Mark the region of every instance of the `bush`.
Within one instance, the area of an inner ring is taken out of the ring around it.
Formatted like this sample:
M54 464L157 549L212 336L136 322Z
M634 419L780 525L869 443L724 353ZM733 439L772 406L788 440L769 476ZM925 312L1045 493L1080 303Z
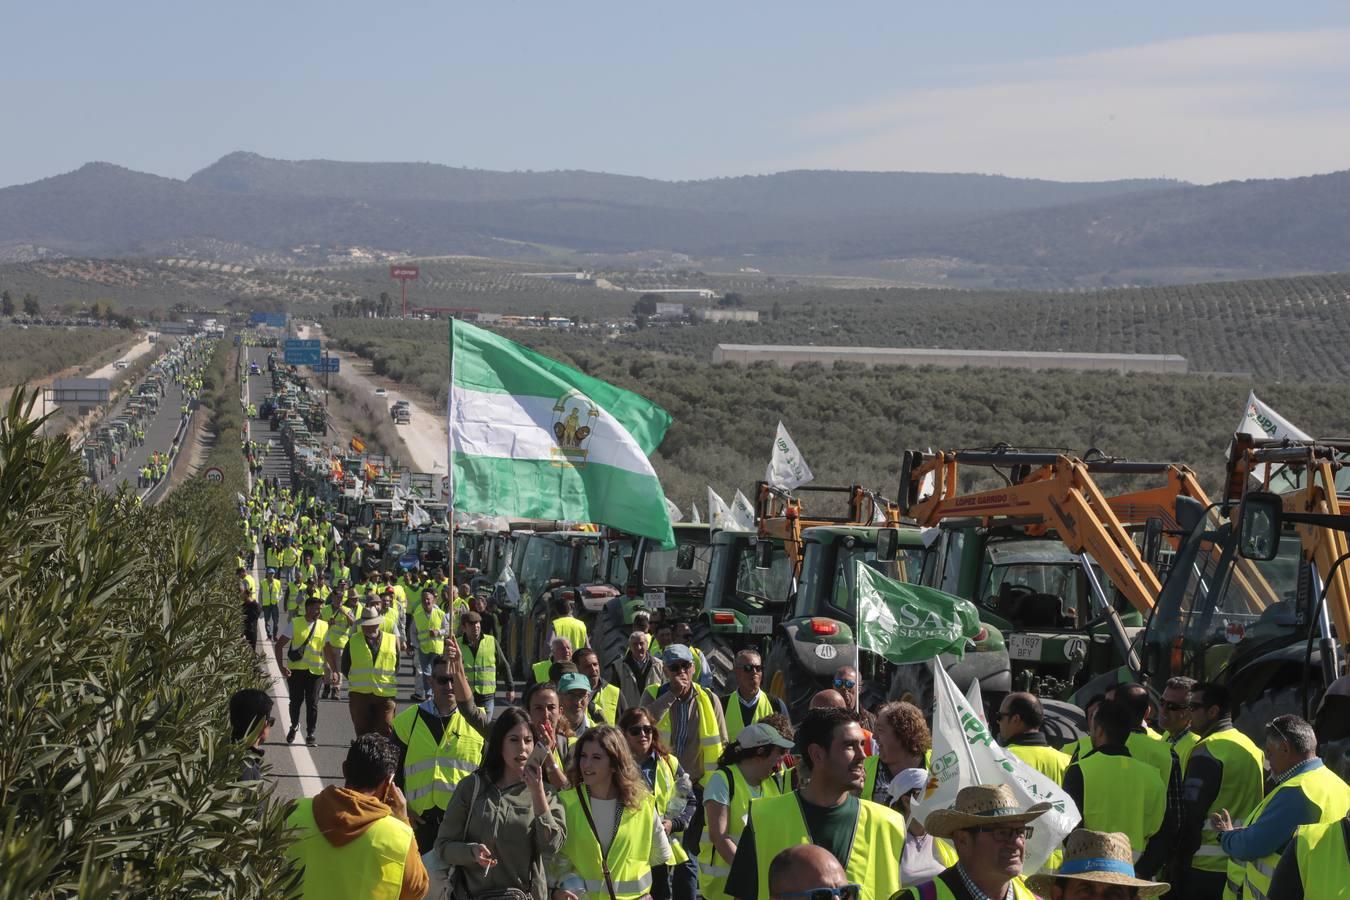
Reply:
M246 750L229 739L225 701L236 688L257 685L256 662L239 637L239 613L231 563L233 512L225 490L177 492L161 508L140 507L126 491L114 497L83 487L80 460L63 438L42 439L20 413L26 394L18 392L0 424L0 794L6 811L0 843L0 896L156 896L283 896L292 880L284 865L284 810L237 781Z

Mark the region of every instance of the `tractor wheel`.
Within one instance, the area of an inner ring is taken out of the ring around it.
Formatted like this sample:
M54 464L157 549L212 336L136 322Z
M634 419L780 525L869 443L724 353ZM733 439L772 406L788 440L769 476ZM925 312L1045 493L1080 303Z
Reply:
M897 665L895 669L890 686L889 699L893 701L902 700L917 706L928 720L932 722L933 710L933 677L930 662Z
M626 652L631 626L624 626L622 619L622 610L624 597L620 595L610 599L596 617L595 625L591 632L591 643L598 656L602 672L607 672L613 663L621 659Z
M1046 699L1042 701L1044 711L1044 721L1041 729L1051 747L1062 747L1086 733L1086 714L1081 708L1065 701ZM992 731L994 723L990 722Z
M1292 714L1302 717L1303 713L1300 703L1300 685L1287 685L1266 690L1261 696L1249 702L1242 703L1233 721L1235 726L1260 747L1264 745L1266 724L1279 715ZM1319 678L1309 683L1309 693L1311 709L1316 710L1323 689Z
M781 633L773 640L765 663L766 689L770 694L784 700L793 721L799 721L809 708L811 698L817 690L817 686L809 675L797 661L789 639Z
M695 647L702 652L705 662L711 672L713 692L719 696L725 696L735 689L735 683L732 673L735 651L725 637L713 633L707 619L702 617L694 622L691 638Z

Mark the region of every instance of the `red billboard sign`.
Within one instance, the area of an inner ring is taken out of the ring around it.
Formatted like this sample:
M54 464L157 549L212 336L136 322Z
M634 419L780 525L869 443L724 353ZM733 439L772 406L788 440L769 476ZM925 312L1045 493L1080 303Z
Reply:
M403 281L412 280L417 280L420 274L420 270L418 266L408 266L390 265L390 278Z

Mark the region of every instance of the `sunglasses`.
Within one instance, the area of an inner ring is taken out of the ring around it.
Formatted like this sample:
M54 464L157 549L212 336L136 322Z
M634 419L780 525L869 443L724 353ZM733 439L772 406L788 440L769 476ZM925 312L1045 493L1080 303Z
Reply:
M647 725L635 725L627 728L627 733L632 736L637 737L644 737L654 734L654 727Z
M858 900L861 896L861 886L855 883L851 883L838 888L820 887L804 891L790 892L777 895L782 897L805 898L809 900Z
M835 688L846 689L852 689L857 686L857 682L853 680L836 678L833 683Z
M452 676L435 676L433 680L438 684L443 685L447 685L451 684L452 680Z
M743 664L740 667L741 671L748 673L754 673L763 672L764 668L763 665Z
M692 669L692 664L687 662L674 662L666 665L666 670L672 672L680 672Z
M1166 711L1173 712L1177 712L1186 711L1194 707L1189 703L1164 702L1163 706Z
M967 829L969 832L990 834L997 842L1008 843L1020 839L1030 839L1035 829L1031 826L978 826Z

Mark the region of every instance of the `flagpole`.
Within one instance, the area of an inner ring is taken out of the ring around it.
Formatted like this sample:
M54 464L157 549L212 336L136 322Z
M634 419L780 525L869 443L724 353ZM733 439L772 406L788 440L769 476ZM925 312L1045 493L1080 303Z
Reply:
M452 468L450 449L450 430L453 426L449 414L449 405L453 396L454 380L453 366L454 362L454 315L450 314L448 321L448 341L449 381L447 387L447 455L446 463L447 505L446 513L448 541L449 575L454 585L454 595L458 594L457 574L455 568L458 557L455 541L456 532L454 520L454 484L451 478Z

